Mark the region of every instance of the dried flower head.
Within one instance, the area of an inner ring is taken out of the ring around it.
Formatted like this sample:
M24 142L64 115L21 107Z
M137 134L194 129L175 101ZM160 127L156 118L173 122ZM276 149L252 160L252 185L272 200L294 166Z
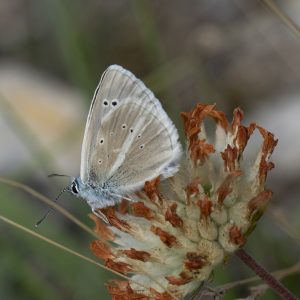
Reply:
M262 214L272 195L272 191L264 189L268 171L275 166L269 159L277 143L273 134L253 123L248 126L242 125L243 112L238 108L234 110L232 124L228 122L223 112L217 111L213 105L198 104L191 112L182 114L187 141L187 151L182 163L181 171L172 178L161 184L159 178L145 183L144 189L133 197L135 202L123 202L118 209L110 207L102 210L111 224L105 225L93 215L97 225L96 230L102 240L92 242L91 248L95 255L103 259L107 267L124 274L131 274L131 282L115 280L107 284L113 299L171 299L170 293L180 298L197 288L203 280L208 279L215 267L223 262L224 258L245 244L247 236L251 233L257 221ZM244 154L248 141L255 130L262 136L262 145L256 156L251 158L251 153ZM204 121L210 117L215 123L215 137L207 135Z

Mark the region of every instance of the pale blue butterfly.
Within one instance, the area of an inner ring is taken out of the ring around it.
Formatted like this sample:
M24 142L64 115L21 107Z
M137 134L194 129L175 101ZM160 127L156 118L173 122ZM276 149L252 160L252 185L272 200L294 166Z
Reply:
M140 189L146 181L150 180L160 175L164 178L172 176L178 169L178 163L181 153L181 146L178 140L178 133L175 127L152 92L145 86L143 82L135 77L132 73L117 65L111 65L103 74L94 95L87 120L82 147L80 175L71 182L70 191L77 196L84 198L90 206L93 212L107 222L105 217L98 209L114 205L122 200L127 195Z

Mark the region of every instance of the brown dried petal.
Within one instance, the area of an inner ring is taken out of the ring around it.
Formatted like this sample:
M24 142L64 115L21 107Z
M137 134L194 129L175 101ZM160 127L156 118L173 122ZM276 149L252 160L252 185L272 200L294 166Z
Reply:
M234 225L230 228L229 233L229 239L231 243L241 246L244 245L245 241L246 241L244 236L243 235L241 231L241 228L235 225Z
M195 141L194 140L193 144L190 144L190 156L194 163L200 162L201 165L205 162L209 155L210 154L215 152L214 146L212 144L208 144L204 142L207 140L203 139L199 139Z
M99 240L94 240L90 245L90 247L93 253L98 257L102 258L103 260L112 259L115 257L111 249L111 246L108 244L104 242Z
M160 178L158 175L158 177L150 181L146 181L144 186L144 190L149 199L155 203L156 203L158 199L160 202L162 198L160 193L158 189L158 187L160 183Z
M236 170L238 155L238 149L235 147L231 147L228 143L226 150L225 148L224 152L221 152L222 159L224 160L224 165L225 171L234 172L232 171Z
M265 181L267 176L268 171L272 169L274 166L274 164L270 162L267 162L269 155L272 154L272 153L278 142L278 140L275 140L274 135L263 128L259 126L257 126L258 129L264 139L263 145L262 148L262 155L260 164L259 169L259 178L262 185Z
M202 122L206 116L208 116L213 109L215 105L214 105L197 104L195 108L190 112L185 112L181 113L181 114L184 124L186 134L189 139L194 138L194 136L198 134L197 132L192 132L195 131L195 128L200 128Z
M183 220L179 217L177 213L176 214L177 205L178 204L174 203L169 206L168 206L167 210L165 214L165 220L170 222L171 223L173 227L178 228L182 228L183 224Z
M251 123L248 127L241 125L238 126L238 129L235 137L233 143L237 146L239 155L239 157L244 150L247 144L250 137L253 133L256 127L256 125L255 123Z
M185 272L181 272L179 275L179 277L173 276L168 276L164 277L169 281L170 284L180 286L180 285L184 285L193 280L193 277L188 274Z
M89 216L95 223L95 225L94 232L102 238L102 239L107 240L113 240L114 238L114 233L101 221L99 219L96 215L92 214L89 214Z
M156 226L152 225L150 229L153 233L159 236L161 241L169 247L171 247L178 244L176 237L172 235L167 232Z
M154 215L153 211L144 204L144 202L140 201L138 202L134 202L130 204L131 207L134 215L139 217L143 217L147 219L148 220L150 220L154 219Z
M191 270L196 270L200 269L207 264L206 259L206 258L198 253L194 252L189 252L186 254L186 258L184 262L186 269Z
M186 135L188 139L189 143L189 147L191 158L196 164L199 160L202 165L209 154L215 151L213 145L207 144L205 143L205 139L199 140L198 135L201 130L201 124L203 120L206 116L211 115L214 107L214 105L208 105L198 104L195 109L194 109L189 113L182 113L181 115L183 119L185 128ZM216 112L214 117L221 117Z
M198 200L197 204L200 208L201 214L201 218L207 219L211 213L212 209L212 200L211 202L208 196L204 196L204 198L200 200Z
M122 231L127 232L130 230L130 226L129 225L126 221L119 219L116 215L115 211L113 207L109 207L105 209L101 209L102 213L106 215L107 219L108 219L110 224L115 227Z
M173 297L169 294L166 292L161 293L152 288L150 288L151 296L153 296L155 300L173 300Z
M240 171L234 171L226 177L217 190L218 198L218 202L221 206L222 205L225 199L232 191L231 185L235 178L241 175L243 173Z
M191 127L188 133L187 138L191 141L195 141L198 137L198 135L201 130L200 128L195 126L196 127ZM190 148L193 143L190 143L189 148L190 150ZM195 123L196 125L196 122Z
M274 136L275 135L265 129L259 126L257 126L257 127L261 134L264 139L264 141L262 149L263 155L268 156L266 155L272 154L272 153L278 142L278 139L275 140Z
M125 214L128 212L128 204L129 204L128 200L122 199L121 203L120 203L118 208L120 209L118 210L119 212L120 213L124 215Z
M224 112L215 110L212 110L209 115L226 131L228 130L229 124Z
M123 262L117 262L111 259L107 259L105 262L105 266L117 272L124 274L128 272L132 271L132 267L128 264Z
M233 115L233 119L231 127L232 127L232 131L235 132L237 128L238 127L239 127L244 116L244 114L242 110L238 107L234 109Z
M272 162L268 162L263 158L262 157L259 167L259 179L262 184L266 181L267 173L275 167L274 163Z
M253 212L257 210L261 210L263 211L267 205L273 194L274 193L270 190L266 190L261 192L260 193L249 201L248 206L251 212Z
M190 202L190 198L191 196L199 193L199 187L200 181L199 177L196 177L191 183L187 185L186 189L185 189L187 197L187 203L189 206Z
M134 292L130 286L129 282L125 281L117 280L111 280L107 285L109 292L112 297L113 300L148 300L149 298L145 295L141 293Z
M133 248L129 249L131 250L123 250L122 252L127 256L132 259L143 261L143 262L148 261L151 255L148 252L144 251L140 251Z

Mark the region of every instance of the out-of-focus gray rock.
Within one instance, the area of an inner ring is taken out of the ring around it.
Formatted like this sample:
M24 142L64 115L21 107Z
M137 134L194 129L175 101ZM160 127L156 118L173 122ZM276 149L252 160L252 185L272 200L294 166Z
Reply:
M20 168L32 165L44 170L44 173L58 172L69 173L73 175L77 175L79 171L80 157L80 152L85 119L88 108L83 106L81 95L73 89L58 82L42 74L27 67L6 63L1 63L0 68L0 138L1 142L0 161L0 165L1 173L8 173L16 170Z

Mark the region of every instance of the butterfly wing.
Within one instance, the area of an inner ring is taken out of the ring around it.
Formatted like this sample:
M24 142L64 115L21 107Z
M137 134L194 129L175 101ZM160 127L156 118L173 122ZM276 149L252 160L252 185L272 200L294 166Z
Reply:
M108 68L103 75L97 88L92 102L87 122L82 149L81 166L81 171L80 175L83 182L89 182L95 185L115 189L122 193L139 188L144 182L161 174L167 177L173 174L176 170L177 164L181 151L181 147L178 141L178 132L151 91L138 79L131 73L119 66L113 65Z

